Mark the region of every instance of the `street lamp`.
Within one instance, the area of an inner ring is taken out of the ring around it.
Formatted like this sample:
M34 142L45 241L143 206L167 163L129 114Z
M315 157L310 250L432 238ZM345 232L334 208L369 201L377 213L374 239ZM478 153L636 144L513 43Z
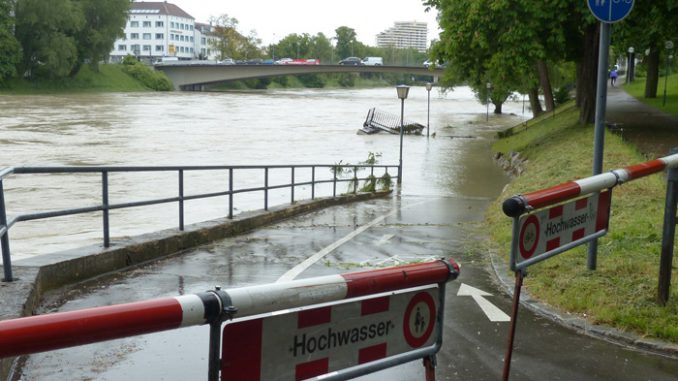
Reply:
M633 76L634 72L636 69L636 62L634 56L635 50L632 45L631 47L630 45L628 52L629 50L629 61L627 65L626 66L626 83L629 83L633 82Z
M400 146L398 176L398 182L400 187L402 184L402 177L403 175L402 168L403 158L402 160L403 148L404 122L404 101L408 96L409 90L409 86L405 85L397 85L396 88L398 97L401 101L401 115L400 138Z
M492 86L490 82L487 82L486 85L487 90L486 95L486 122L489 122L489 96Z
M433 86L434 85L430 82L427 82L425 86L428 94L428 99L427 118L427 139L429 136L430 116L430 92Z
M665 47L667 51L667 61L665 75L665 83L664 90L663 101L662 105L665 106L666 102L667 92L667 83L670 70L670 64L673 57L673 55L669 53L673 50L674 46L673 42L669 40L665 42Z

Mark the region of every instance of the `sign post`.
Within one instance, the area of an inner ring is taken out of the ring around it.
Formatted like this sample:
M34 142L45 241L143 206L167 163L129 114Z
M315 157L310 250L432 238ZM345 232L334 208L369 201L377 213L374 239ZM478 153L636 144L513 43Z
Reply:
M600 33L598 63L597 86L594 142L593 175L602 174L602 169L604 145L604 128L606 108L607 88L607 74L611 24L623 20L631 11L634 4L634 0L588 0L588 6L593 15L600 21ZM592 240L589 245L587 265L589 270L595 270L597 265L597 240Z

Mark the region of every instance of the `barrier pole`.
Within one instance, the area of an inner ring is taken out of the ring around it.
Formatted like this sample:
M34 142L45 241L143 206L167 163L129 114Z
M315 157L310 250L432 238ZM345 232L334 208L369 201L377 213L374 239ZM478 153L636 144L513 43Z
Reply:
M513 301L511 323L506 354L504 359L504 363L502 381L508 381L510 376L510 372L511 360L513 351L515 334L517 323L520 295L524 277L526 274L524 270L520 270L515 272L516 277Z
M459 266L450 259L357 272L309 278L285 282L223 290L209 291L203 293L72 311L55 313L0 321L0 358L40 352L196 325L202 325L230 317L237 310L237 317L245 317L293 308L369 295L438 283L444 283L457 278L460 271Z

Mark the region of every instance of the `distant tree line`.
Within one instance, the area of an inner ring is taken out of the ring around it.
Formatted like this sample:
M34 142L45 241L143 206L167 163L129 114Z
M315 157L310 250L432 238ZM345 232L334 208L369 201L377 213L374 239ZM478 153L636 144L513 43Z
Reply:
M443 31L432 49L432 57L449 62L445 79L448 86L463 83L472 86L482 103L486 98L495 105L495 112L501 112L501 104L515 91L529 95L533 111L537 115L543 111L538 97L543 96L546 112L554 109L559 94L567 93L569 82L574 82L577 105L580 111L580 121L590 123L594 121L599 34L599 23L593 18L584 0L555 0L545 1L523 0L423 0L423 5L439 10L439 24ZM611 64L631 46L640 52L648 48L646 97L656 97L660 55L672 54L664 50L664 41L677 35L678 21L678 1L674 0L636 1L631 14L623 21L613 25Z
M35 78L57 79L76 75L84 64L89 64L97 71L99 62L108 56L116 39L122 35L127 19L131 0L0 0L0 84L7 79L16 76Z

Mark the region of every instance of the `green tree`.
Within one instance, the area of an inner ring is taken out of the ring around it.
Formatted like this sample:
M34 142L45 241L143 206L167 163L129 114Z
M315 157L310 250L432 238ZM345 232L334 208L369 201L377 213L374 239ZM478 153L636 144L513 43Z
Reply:
M650 53L644 61L646 65L647 73L645 91L645 98L656 98L657 94L660 68L662 61L661 53L664 53L664 60L667 54L674 54L665 50L665 41L674 39L678 34L678 0L657 0L649 2L636 1L633 10L623 22L614 25L612 34L614 46L620 51L625 53L628 47L633 46L639 56L648 48Z
M85 19L79 7L72 0L18 0L16 6L16 37L23 49L23 59L20 66L21 72L30 77L62 78L71 73L78 60L78 50L76 40L73 36L85 25Z
M13 33L14 25L14 19L12 15L14 7L14 0L0 0L0 86L8 79L16 76L16 65L21 61L21 48Z
M337 42L336 47L336 51L340 59L351 56L357 56L356 48L359 44L355 30L346 26L340 26L335 31Z
M108 56L113 47L115 40L119 37L123 35L125 25L129 14L130 0L73 0L83 13L85 20L85 24L75 35L78 52L78 59L71 73L72 76L76 75L82 64L88 61L93 69L98 72L98 63Z
M592 122L595 114L595 77L597 62L597 30L593 18L583 1L553 0L538 2L526 0L424 0L424 5L437 8L442 29L441 39L434 47L432 55L450 62L446 80L469 83L477 89L486 81L500 88L518 90L529 93L534 106L540 85L547 98L547 107L553 107L552 93L548 68L570 60L577 63L577 103L580 108L580 121ZM492 99L494 103L502 97L503 91L496 96L493 89Z
M211 22L214 26L214 32L217 36L213 43L212 48L218 51L221 59L227 58L240 59L260 58L263 53L259 46L261 42L253 31L249 36L245 36L239 32L237 28L239 21L225 14L216 18L212 18Z

